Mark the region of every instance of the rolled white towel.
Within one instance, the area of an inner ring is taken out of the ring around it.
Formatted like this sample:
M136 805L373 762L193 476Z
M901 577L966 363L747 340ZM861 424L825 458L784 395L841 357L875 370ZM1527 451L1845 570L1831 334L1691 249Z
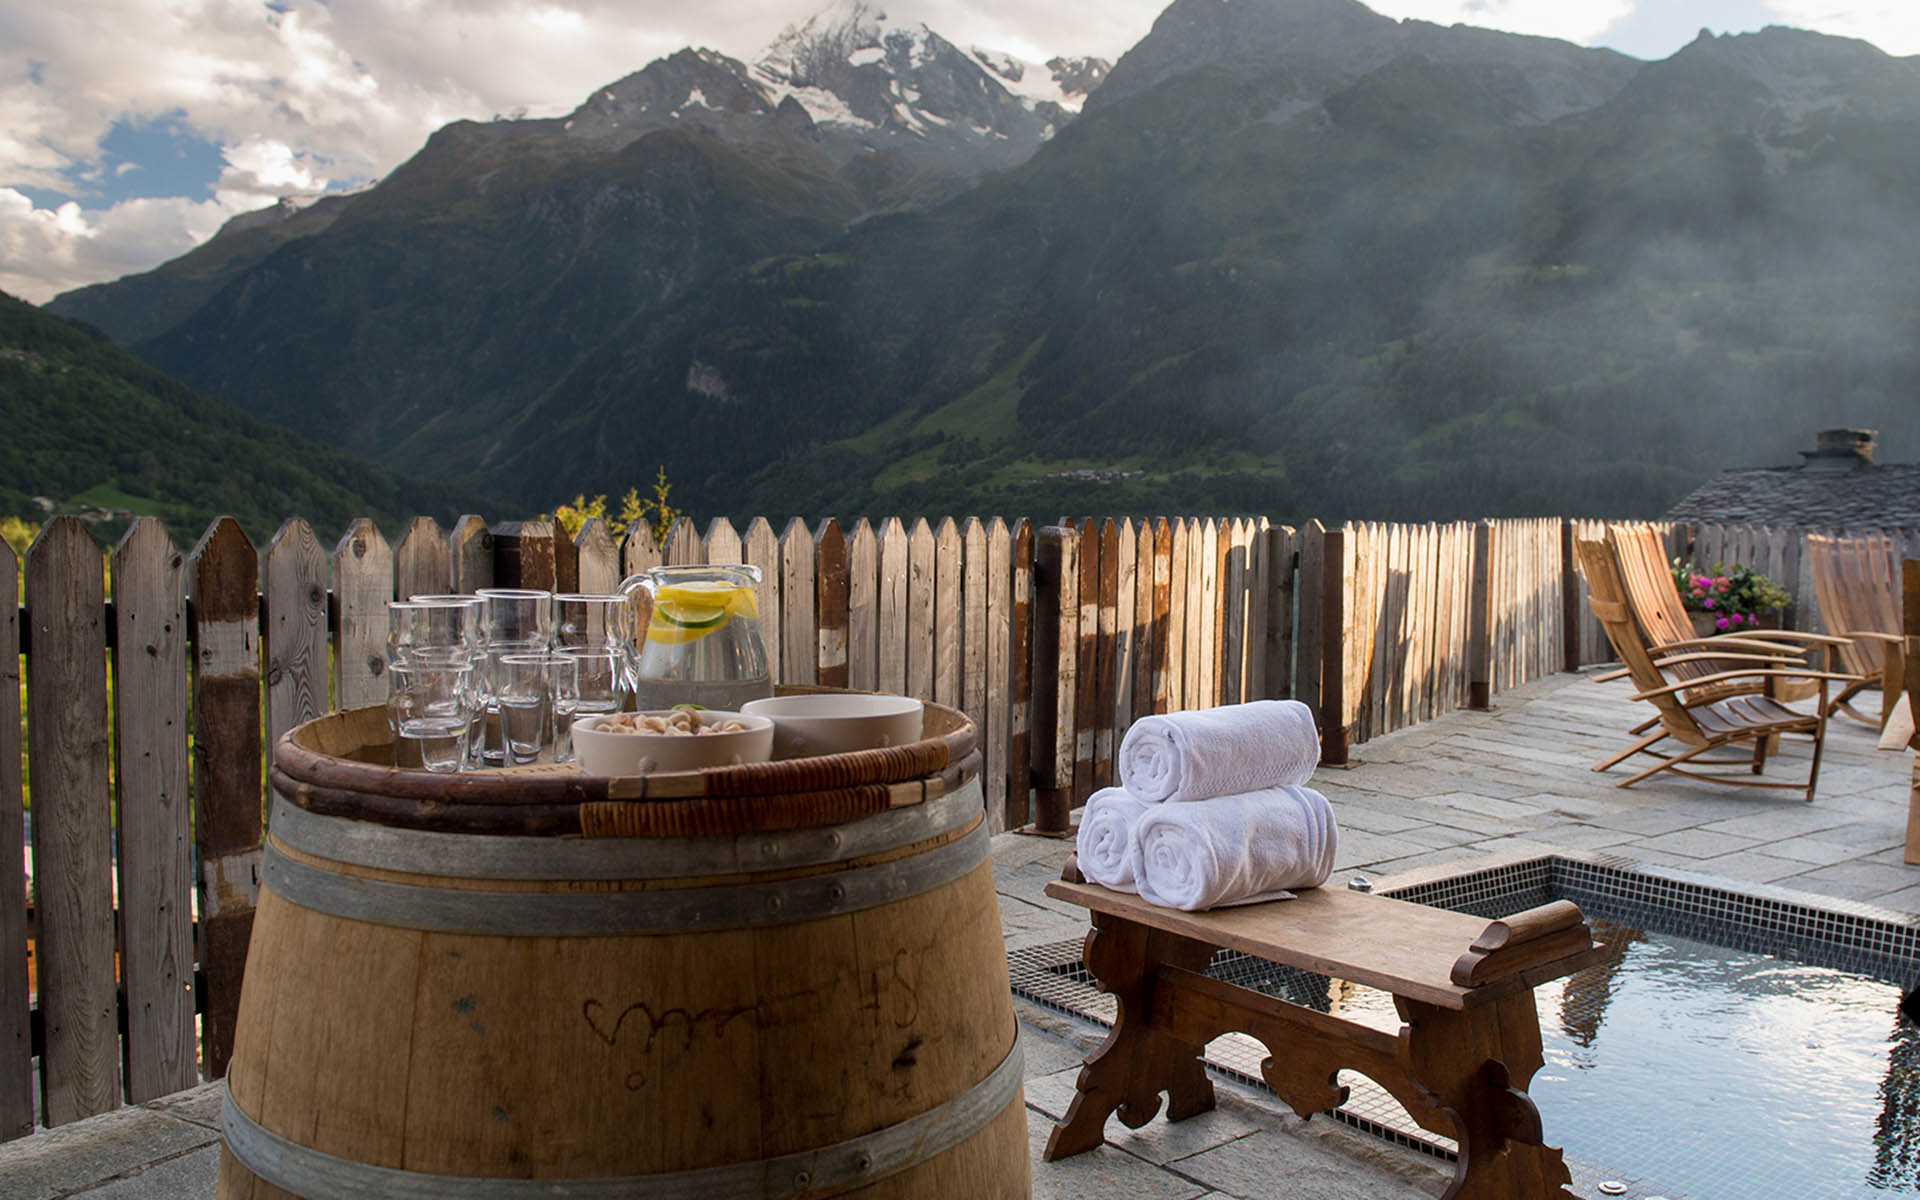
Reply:
M1132 723L1117 754L1121 784L1136 797L1147 802L1196 800L1275 787L1300 786L1310 779L1319 757L1319 741L1310 708L1297 701L1263 701L1144 717Z
M1138 891L1133 869L1135 827L1148 809L1147 805L1121 788L1106 788L1094 793L1083 808L1077 835L1077 859L1081 873L1087 880L1112 889L1131 893Z
M1152 805L1136 824L1134 873L1139 895L1153 904L1192 911L1270 899L1291 898L1291 889L1318 887L1331 875L1338 847L1338 829L1326 798L1311 788L1288 787L1231 795L1188 803Z

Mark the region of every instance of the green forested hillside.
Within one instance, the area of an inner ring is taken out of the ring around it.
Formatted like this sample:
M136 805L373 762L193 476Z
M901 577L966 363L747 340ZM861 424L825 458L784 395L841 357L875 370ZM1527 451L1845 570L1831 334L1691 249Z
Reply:
M6 414L6 437L0 440L0 510L40 519L43 511L30 498L44 495L69 510L88 504L162 517L178 543L189 546L216 515L233 515L260 544L290 515L306 517L323 539L338 535L352 518L370 516L391 530L410 515L432 515L445 524L461 511L488 511L476 497L449 486L405 478L246 415L230 404L194 392L115 346L100 332L0 293L0 409Z

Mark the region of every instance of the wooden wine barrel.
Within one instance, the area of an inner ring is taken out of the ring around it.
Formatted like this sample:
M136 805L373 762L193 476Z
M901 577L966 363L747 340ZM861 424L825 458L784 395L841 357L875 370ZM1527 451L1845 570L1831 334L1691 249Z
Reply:
M1029 1197L1030 1185L1021 1062L987 846L975 730L959 712L928 704L926 739L894 749L619 781L542 767L446 776L394 769L382 710L337 713L294 729L276 746L269 831L222 1122L221 1199L362 1195L453 1200L529 1198Z

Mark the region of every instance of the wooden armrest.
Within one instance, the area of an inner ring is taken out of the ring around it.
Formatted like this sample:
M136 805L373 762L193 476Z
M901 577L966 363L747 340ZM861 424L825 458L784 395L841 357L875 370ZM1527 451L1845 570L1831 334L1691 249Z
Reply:
M1623 667L1593 676L1593 681L1601 683L1608 682L1631 675L1631 669Z
M1849 639L1857 641L1864 640L1876 641L1893 645L1900 645L1904 643L1905 639L1903 635L1871 631L1854 631L1846 635Z
M1451 980L1462 987L1472 987L1593 949L1591 932L1576 904L1563 899L1490 923L1453 965Z
M1664 687L1638 693L1630 698L1641 700L1735 680L1776 678L1811 681L1856 682L1863 677L1842 673L1799 670L1743 670L1723 672L1670 684Z
M1653 664L1658 668L1665 668L1672 665L1690 662L1726 662L1772 664L1788 669L1805 668L1805 661L1797 654L1751 654L1685 653L1656 659Z
M1772 642L1762 635L1732 631L1714 637L1690 639L1648 646L1649 655L1659 655L1677 651L1707 651L1718 650L1723 652L1756 651L1776 655L1798 655L1804 652L1804 648L1779 642Z

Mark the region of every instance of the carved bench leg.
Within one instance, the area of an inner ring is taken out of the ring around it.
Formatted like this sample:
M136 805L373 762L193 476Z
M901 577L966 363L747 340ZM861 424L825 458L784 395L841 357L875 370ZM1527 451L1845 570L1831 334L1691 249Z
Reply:
M1525 1089L1543 1061L1535 1000L1530 989L1521 988L1497 1000L1458 1013L1399 998L1396 1003L1408 1027L1408 1075L1434 1097L1434 1107L1450 1111L1458 1128L1459 1154L1454 1180L1441 1200L1571 1200L1570 1175L1559 1149L1544 1145L1538 1111Z
M1161 1090L1168 1094L1168 1119L1178 1121L1214 1108L1214 1090L1200 1057L1203 1047L1184 1043L1150 1027L1155 973L1162 963L1204 972L1213 948L1104 913L1095 913L1084 953L1086 964L1104 989L1118 1002L1115 1022L1107 1039L1087 1060L1078 1077L1075 1095L1064 1118L1051 1132L1043 1158L1050 1162L1095 1148L1103 1142L1106 1119L1116 1113L1129 1128L1140 1128L1159 1110Z

